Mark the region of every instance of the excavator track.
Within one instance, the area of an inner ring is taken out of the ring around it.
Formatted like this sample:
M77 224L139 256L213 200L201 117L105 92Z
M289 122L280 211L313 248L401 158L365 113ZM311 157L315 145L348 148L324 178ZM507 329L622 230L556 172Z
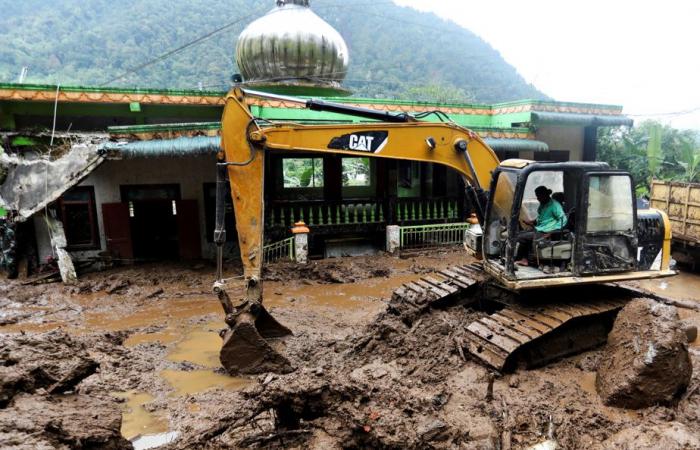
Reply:
M394 297L410 303L417 297L428 300L422 305L423 309L437 305L448 299L471 297L465 304L489 304L491 313L465 326L466 333L463 337L463 346L474 358L499 371L508 371L518 366L536 367L562 357L583 351L604 343L617 313L629 300L629 295L594 295L596 300L581 299L552 301L548 303L531 304L516 296L509 297L487 298L474 294L473 289L488 282L491 278L483 269L479 262L466 265L453 266L405 284L395 290Z
M395 290L394 295L400 298L406 298L417 295L427 297L430 303L455 295L464 293L470 288L483 282L488 276L483 270L480 263L473 263L471 264L451 267L421 278L416 281L406 283Z
M484 363L500 371L511 369L522 362L527 368L539 366L561 357L580 352L604 343L613 319L617 312L627 303L628 299L609 299L611 300L535 305L513 304L475 321L468 325L465 345L472 355Z

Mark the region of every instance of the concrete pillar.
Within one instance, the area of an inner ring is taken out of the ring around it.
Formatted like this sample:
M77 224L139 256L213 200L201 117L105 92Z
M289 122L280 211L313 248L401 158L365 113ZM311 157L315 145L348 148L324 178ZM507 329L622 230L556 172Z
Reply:
M391 254L394 254L400 247L400 227L397 225L388 225L386 228L386 251Z
M69 285L73 285L77 283L77 275L70 254L66 251L67 243L63 226L61 222L47 214L45 215L50 233L52 246L53 246L56 253L59 270L63 283Z
M295 225L291 230L294 235L295 243L295 262L302 264L306 264L308 261L308 235L310 230L303 221L295 223Z

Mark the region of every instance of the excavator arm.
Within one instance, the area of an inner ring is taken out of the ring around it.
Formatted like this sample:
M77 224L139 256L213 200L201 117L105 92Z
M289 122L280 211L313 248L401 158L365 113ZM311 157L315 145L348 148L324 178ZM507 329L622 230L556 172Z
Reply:
M226 294L221 275L220 263L215 287L227 315L227 322L233 331L243 322L256 326L262 337L274 337L290 331L274 321L262 306L261 274L263 257L265 157L268 150L342 155L435 163L452 168L463 176L467 184L476 190L489 186L492 171L500 164L498 158L476 133L450 122L435 123L418 121L410 115L389 113L346 105L276 96L235 88L228 94L222 121L222 151L219 155L219 185L222 189L227 175L229 181L235 214L239 245L246 285L246 297L237 306L233 305ZM257 119L250 113L251 105L260 102L292 102L311 109L347 114L380 121L354 124L333 124L313 125L273 122ZM231 342L239 333L230 332L225 340L221 358L224 366L232 373L251 373L269 369L268 361L241 361L241 353L252 353ZM219 247L223 244L223 211L216 234ZM259 347L263 342L257 341L251 348ZM266 352L251 351L258 356Z

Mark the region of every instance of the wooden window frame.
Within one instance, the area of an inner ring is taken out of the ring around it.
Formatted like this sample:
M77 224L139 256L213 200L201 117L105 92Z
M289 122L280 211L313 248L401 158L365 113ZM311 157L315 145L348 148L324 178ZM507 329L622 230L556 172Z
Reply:
M71 189L74 190L84 191L88 193L88 201L78 200L67 200L63 197L59 198L58 205L59 212L66 236L66 240L68 241L68 234L69 224L67 219L66 206L71 205L87 205L89 217L91 233L91 242L84 244L71 244L69 241L66 248L69 251L78 251L101 250L101 241L99 231L95 195L95 191L93 186L78 186Z

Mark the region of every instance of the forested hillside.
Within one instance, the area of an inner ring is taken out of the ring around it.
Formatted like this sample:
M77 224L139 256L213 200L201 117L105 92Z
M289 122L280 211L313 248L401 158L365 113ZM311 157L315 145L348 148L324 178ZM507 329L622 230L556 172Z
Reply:
M207 89L222 90L227 87L231 74L236 72L234 57L235 39L245 25L273 7L274 0L0 0L0 82L15 82L23 66L30 67L26 83L60 83L66 85L100 85L131 68L136 67L228 24L233 25L203 41L114 82L110 86L197 88L200 83ZM433 15L398 6L387 0L311 0L314 11L338 29L349 45L351 62L345 85L358 96L428 100L497 102L526 98L544 98L543 94L530 85L490 46L471 32Z

